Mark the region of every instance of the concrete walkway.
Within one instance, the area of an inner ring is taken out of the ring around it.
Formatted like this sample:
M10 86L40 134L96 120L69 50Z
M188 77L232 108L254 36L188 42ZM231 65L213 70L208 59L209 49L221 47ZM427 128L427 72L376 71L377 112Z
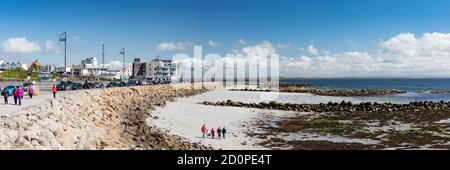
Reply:
M22 106L14 105L14 99L11 95L8 99L9 103L10 104L6 105L4 104L4 100L3 96L1 96L0 101L0 116L3 116L12 115L25 108L35 106L45 102L45 101L54 99L53 98L53 94L49 91L41 91L41 94L38 96L33 96L33 99L30 99L29 96L24 96L24 99L22 99ZM58 92L57 94L57 98L60 97L65 94L70 93L68 92L64 91L62 92Z

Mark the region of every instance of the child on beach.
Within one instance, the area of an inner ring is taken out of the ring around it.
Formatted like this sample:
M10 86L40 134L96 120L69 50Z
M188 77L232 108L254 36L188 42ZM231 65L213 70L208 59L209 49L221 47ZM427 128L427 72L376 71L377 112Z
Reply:
M215 129L213 128L212 127L211 132L212 139L214 139L215 135Z
M222 134L222 130L220 126L217 130L218 138L220 139Z
M207 133L207 129L205 124L203 124L203 126L201 128L202 136L204 140L206 138L205 134Z

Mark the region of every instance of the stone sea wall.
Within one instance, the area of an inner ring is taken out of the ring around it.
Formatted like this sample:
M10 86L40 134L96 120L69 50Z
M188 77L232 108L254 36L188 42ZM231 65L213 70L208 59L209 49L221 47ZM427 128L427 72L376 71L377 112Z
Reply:
M49 100L39 106L27 108L14 115L0 117L0 149L87 149L91 150L104 149L173 149L177 150L182 149L210 149L198 144L191 143L179 137L165 134L157 129L147 125L145 120L155 107L164 107L167 102L175 100L178 97L186 97L206 92L208 88L213 88L217 85L211 83L205 85L206 89L200 88L197 84L196 88L191 88L191 85L167 85L149 86L83 91L78 91L59 98L55 100Z

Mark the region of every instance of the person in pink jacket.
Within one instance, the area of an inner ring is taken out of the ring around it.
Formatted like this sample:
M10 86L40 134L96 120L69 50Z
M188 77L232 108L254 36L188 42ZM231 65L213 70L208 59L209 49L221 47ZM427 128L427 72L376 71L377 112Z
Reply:
M19 106L22 105L22 102L21 102L24 96L24 92L22 88L20 87L19 87L17 92L18 94L18 98Z
M34 89L32 85L30 87L29 85L28 92L30 99L34 98L33 97Z

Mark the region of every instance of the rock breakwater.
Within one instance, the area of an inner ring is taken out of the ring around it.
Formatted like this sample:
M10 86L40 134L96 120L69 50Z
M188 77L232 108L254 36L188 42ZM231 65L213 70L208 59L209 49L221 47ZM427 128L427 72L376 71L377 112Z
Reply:
M340 115L346 115L350 116L353 114L364 113L363 116L376 116L383 120L398 119L404 119L404 121L408 121L410 119L414 119L414 121L426 120L430 122L441 120L450 116L450 102L443 102L445 101L435 102L428 101L420 102L412 102L408 104L402 104L362 102L363 103L354 104L350 102L343 101L339 103L335 102L316 104L302 104L280 103L274 101L267 103L268 102L254 103L243 103L243 102L227 100L228 101L216 102L210 102L206 101L202 103L203 105L220 106L242 107L263 109L280 110L304 112L311 112L324 113L328 112L345 113Z
M166 102L172 101L179 97L186 97L206 92L208 89L198 89L181 86L161 85L156 86L152 86L125 88L120 88L86 91L78 91L55 100L48 100L45 104L25 109L16 114L9 116L3 116L0 120L0 149L93 149L210 149L195 143L191 143L179 137L165 134L157 129L147 125L145 120L155 107L162 107L166 105Z
M291 85L280 85L280 89L276 91L287 93L305 93L323 96L339 96L343 97L360 96L378 96L396 94L400 94L405 93L407 92L402 90L388 89L366 89L344 90L338 90L332 89L334 90L326 89L317 89L316 90L317 86L311 85L298 84L295 84ZM272 92L276 90L266 89L230 89L230 91L238 91L261 92ZM441 91L438 93L442 93Z

